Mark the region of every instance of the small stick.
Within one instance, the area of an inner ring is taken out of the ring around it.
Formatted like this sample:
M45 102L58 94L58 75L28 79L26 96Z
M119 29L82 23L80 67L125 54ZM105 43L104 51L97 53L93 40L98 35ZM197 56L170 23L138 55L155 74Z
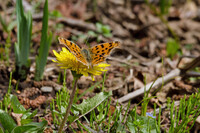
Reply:
M146 86L146 91L148 91L151 87L153 88L161 86L162 84L170 81L170 80L175 78L175 77L180 75L181 74L181 70L177 68L177 69L172 70L172 71L163 77L158 78L155 82L153 82L155 81L151 82L145 86L141 88L126 95L122 97L117 100L119 102L124 102L134 98L144 93L144 90Z

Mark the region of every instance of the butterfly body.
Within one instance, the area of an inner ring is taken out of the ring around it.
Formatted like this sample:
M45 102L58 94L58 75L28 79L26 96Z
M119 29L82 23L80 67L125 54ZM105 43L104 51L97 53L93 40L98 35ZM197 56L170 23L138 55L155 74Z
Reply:
M91 65L92 59L92 55L91 57L92 54L89 50L84 48L84 49L81 50L81 53L89 64Z
M58 38L60 43L60 44L64 44L69 50L77 59L79 61L85 65L89 66L93 67L92 66L100 63L104 61L105 61L106 57L110 55L111 51L115 48L119 46L119 42L117 41L108 43L104 43L100 44L88 49L80 49L79 46L72 42L66 39L60 37Z

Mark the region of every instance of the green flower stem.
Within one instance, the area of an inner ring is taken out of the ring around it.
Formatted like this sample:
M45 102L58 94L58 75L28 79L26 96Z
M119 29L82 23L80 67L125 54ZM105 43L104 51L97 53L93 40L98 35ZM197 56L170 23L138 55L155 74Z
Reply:
M74 83L72 93L70 97L70 98L67 109L66 108L66 113L62 122L59 129L58 133L62 133L62 131L64 127L68 117L71 107L73 103L74 98L77 86L77 82L79 78L75 76L74 77Z

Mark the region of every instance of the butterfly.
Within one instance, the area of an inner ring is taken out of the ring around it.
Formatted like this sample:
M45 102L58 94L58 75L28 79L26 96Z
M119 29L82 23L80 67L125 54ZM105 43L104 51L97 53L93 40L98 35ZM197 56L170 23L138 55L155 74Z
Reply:
M82 48L82 50L79 46L72 42L66 39L59 37L58 38L60 44L64 44L68 49L77 59L79 61L85 65L89 67L90 65L91 67L104 61L105 61L106 57L110 55L111 51L115 48L119 46L119 41L116 41L108 43L103 43L92 47L88 49Z

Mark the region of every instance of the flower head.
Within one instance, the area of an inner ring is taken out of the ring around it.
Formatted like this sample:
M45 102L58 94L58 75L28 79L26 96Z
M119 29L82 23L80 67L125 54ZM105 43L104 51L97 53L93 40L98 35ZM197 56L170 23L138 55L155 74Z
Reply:
M69 69L76 72L77 74L81 74L85 76L89 76L90 75L94 81L94 77L92 76L99 75L103 72L108 70L104 69L106 67L110 66L109 64L103 63L97 65L90 67L92 66L87 67L89 66L85 65L76 59L76 57L71 53L64 47L63 47L61 52L59 53L57 53L54 49L53 52L56 57L56 60L51 60L54 62L58 63L59 66L63 69Z
M152 114L148 112L146 112L146 116L150 117L155 119L157 117Z

